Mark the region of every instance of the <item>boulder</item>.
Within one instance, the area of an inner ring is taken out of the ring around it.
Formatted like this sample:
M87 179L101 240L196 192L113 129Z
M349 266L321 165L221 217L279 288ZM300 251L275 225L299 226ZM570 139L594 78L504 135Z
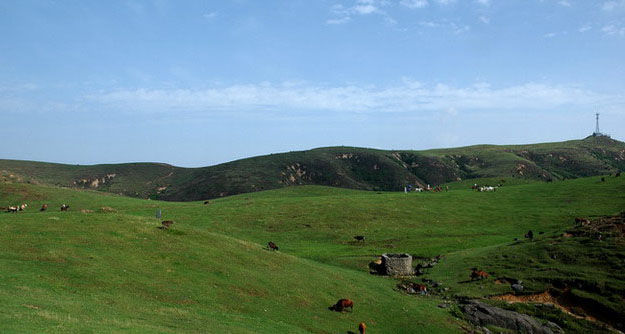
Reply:
M463 302L460 308L468 320L478 326L486 326L491 325L512 330L521 333L553 334L558 333L565 333L560 327L551 322L544 323L530 316L492 306L482 302L473 300Z

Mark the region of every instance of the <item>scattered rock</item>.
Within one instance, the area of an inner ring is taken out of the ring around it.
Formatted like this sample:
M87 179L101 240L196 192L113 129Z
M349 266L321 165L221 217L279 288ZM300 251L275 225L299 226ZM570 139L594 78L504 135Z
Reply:
M523 292L524 288L523 285L519 284L512 284L511 287L514 291L517 294Z
M100 209L99 211L103 213L112 213L117 212L117 210L111 207L106 206L101 208Z
M492 306L482 302L474 300L464 301L460 308L468 320L474 324L480 326L486 326L491 325L512 330L521 333L531 333L544 334L565 333L560 327L551 322L542 323L538 320L530 316Z

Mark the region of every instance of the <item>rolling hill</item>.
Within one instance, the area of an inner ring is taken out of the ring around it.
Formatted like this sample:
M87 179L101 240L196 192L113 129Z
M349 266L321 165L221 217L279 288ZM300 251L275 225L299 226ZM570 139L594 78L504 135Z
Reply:
M374 192L316 186L289 187L216 199L206 206L201 202L168 202L131 198L97 191L0 181L0 206L28 203L28 209L17 213L0 213L0 301L5 309L0 316L0 333L132 332L177 333L352 333L360 321L365 321L372 333L460 333L481 331L464 321L459 306L465 297L498 303L492 296L505 297L511 293L510 285L499 282L505 279L521 279L526 289L521 299L560 289L568 298L561 301L574 315L541 304L525 303L499 305L555 323L569 333L609 333L606 323L622 330L625 313L625 251L622 230L614 235L577 233L575 217L597 217L625 211L625 178L596 176L550 183L531 181L521 184L508 183L496 192L484 193L450 184L450 191L437 193ZM413 254L417 263L441 254L441 262L418 277L403 277L404 282L428 283L429 295L410 295L397 288L402 280L369 274L368 263L384 252ZM327 310L338 298L351 298L356 303L353 312L340 313ZM164 218L176 221L170 230L161 230L153 214L160 207ZM475 282L468 279L471 266L488 271L492 277ZM271 239L281 248L276 253L263 246ZM537 233L533 241L522 238L529 228ZM62 202L72 205L68 213L58 210ZM366 235L366 242L354 241L353 235ZM43 203L50 205L46 212L37 210Z
M602 136L591 137L582 140L526 145L511 145L505 146L487 145L420 151L390 151L350 147L332 147L254 157L203 168L184 168L156 163L109 164L85 166L9 160L0 160L0 180L7 182L23 182L67 187L92 189L135 197L175 201L192 201L279 188L292 185L321 185L364 190L391 191L401 190L407 184L434 185L463 180L481 178L499 178L550 181L614 173L625 169L625 143Z

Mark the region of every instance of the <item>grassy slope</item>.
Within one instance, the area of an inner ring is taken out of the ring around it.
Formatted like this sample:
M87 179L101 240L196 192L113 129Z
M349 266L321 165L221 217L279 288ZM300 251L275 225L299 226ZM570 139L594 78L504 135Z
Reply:
M157 331L214 328L223 316L228 330L239 331L263 325L262 331L297 331L330 332L350 330L356 322L366 320L385 332L446 331L455 326L445 324L452 318L435 307L436 297L417 299L391 291L394 281L367 275L367 263L382 252L407 252L420 256L448 255L444 261L427 274L453 289L449 293L478 296L504 292L504 288L489 281L465 284L469 268L475 266L516 276L529 282L528 289L544 289L547 283L523 268L525 257L507 261L501 258L513 238L522 236L528 229L546 232L545 236L557 235L571 226L573 217L612 214L625 209L625 178L608 178L604 184L595 177L550 183L530 183L504 187L494 193L476 193L465 187L446 192L421 194L379 193L311 186L295 187L218 199L207 205L197 202L176 203L138 200L86 191L76 191L16 184L2 184L0 202L9 204L28 201L32 207L47 201L57 207L63 202L71 203L73 209L96 209L105 205L117 208L118 214L47 213L0 214L0 245L4 246L0 276L0 299L12 305L3 322L18 328L21 317L33 317L42 326L53 324L70 328L96 328L102 324L118 329L137 328ZM358 300L358 311L348 315L333 314L324 308L343 295ZM156 229L150 218L157 207L162 207L164 218L177 220L175 231L168 233ZM593 266L578 272L603 284L620 289L617 276L596 272ZM556 262L544 264L559 268L563 277L589 265L586 259L570 268ZM266 252L259 246L272 239L281 246L281 253ZM532 255L536 248L522 244L518 254ZM361 245L350 238L357 234L364 234L368 240ZM400 311L401 316L389 316L393 311ZM541 254L535 262L545 261Z
M17 214L0 214L0 302L3 306L0 322L1 332L166 332L296 333L303 332L332 333L354 330L357 322L366 321L371 330L399 333L452 332L458 326L450 315L435 307L436 299L422 301L392 292L393 282L356 271L318 263L281 252L269 252L257 243L240 240L217 233L197 219L178 220L173 231L163 231L156 228L158 222L140 213L151 212L156 205L167 204L172 212L176 208L199 211L197 203L160 203L88 192L23 185L0 185L0 199L3 203L28 202L33 207L45 202L56 208L63 202L71 203L71 212L37 212L33 209ZM354 313L340 314L326 308L343 296L356 301ZM97 209L105 205L119 209L117 213L82 213L75 210L82 208Z
M36 182L63 186L88 187L96 179L103 180L96 189L135 197L171 200L198 200L279 188L289 185L320 185L369 190L401 190L405 184L438 184L464 179L492 177L503 177L521 179L562 179L605 174L625 169L625 143L605 138L590 137L583 140L541 144L505 146L483 145L459 148L422 151L388 151L348 147L333 147L255 157L209 167L188 169L161 164L133 164L77 166L5 160L0 160L0 178ZM116 175L109 179L102 179L111 174Z

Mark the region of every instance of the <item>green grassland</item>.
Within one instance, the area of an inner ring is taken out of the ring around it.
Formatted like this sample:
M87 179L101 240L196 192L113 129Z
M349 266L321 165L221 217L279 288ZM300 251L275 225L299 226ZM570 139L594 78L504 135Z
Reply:
M350 147L331 147L254 157L203 168L182 168L164 164L142 163L83 166L9 160L0 160L0 180L92 189L134 197L178 201L200 200L280 188L293 185L318 185L365 190L386 191L398 191L408 184L435 185L469 179L484 178L513 178L519 180L558 180L614 173L625 168L625 143L605 137L589 137L583 140L527 145L484 145L456 148L421 151L398 150L390 151Z
M297 186L220 198L208 203L143 200L98 192L20 183L0 183L0 206L28 203L30 208L20 213L0 213L0 302L5 307L0 316L0 332L119 332L346 333L365 320L371 333L428 333L461 332L464 325L455 307L444 309L436 307L444 298L483 297L510 292L510 286L493 283L497 275L522 279L528 292L541 292L554 285L569 285L577 295L624 316L625 246L612 240L596 241L586 238L560 238L561 233L575 226L574 218L616 214L625 210L625 177L607 177L604 183L598 176L551 182L507 181L497 192L481 193L470 190L471 181L450 184L450 191L437 193L374 192L314 186ZM396 291L397 280L369 274L367 264L384 252L406 252L422 258L444 255L440 263L424 275L441 283L450 290L417 297ZM558 313L545 315L570 331L599 330L593 324ZM354 312L341 314L326 309L339 298L354 299ZM470 267L479 267L493 274L488 280L467 283ZM163 218L176 221L171 230L160 230L154 215L156 208L162 209ZM531 228L537 234L535 242L523 240L523 234ZM280 245L280 252L271 252L263 246L270 240ZM57 210L64 202L71 206L69 213ZM355 242L353 235L366 235L366 242ZM51 206L45 213L37 210L44 202Z

